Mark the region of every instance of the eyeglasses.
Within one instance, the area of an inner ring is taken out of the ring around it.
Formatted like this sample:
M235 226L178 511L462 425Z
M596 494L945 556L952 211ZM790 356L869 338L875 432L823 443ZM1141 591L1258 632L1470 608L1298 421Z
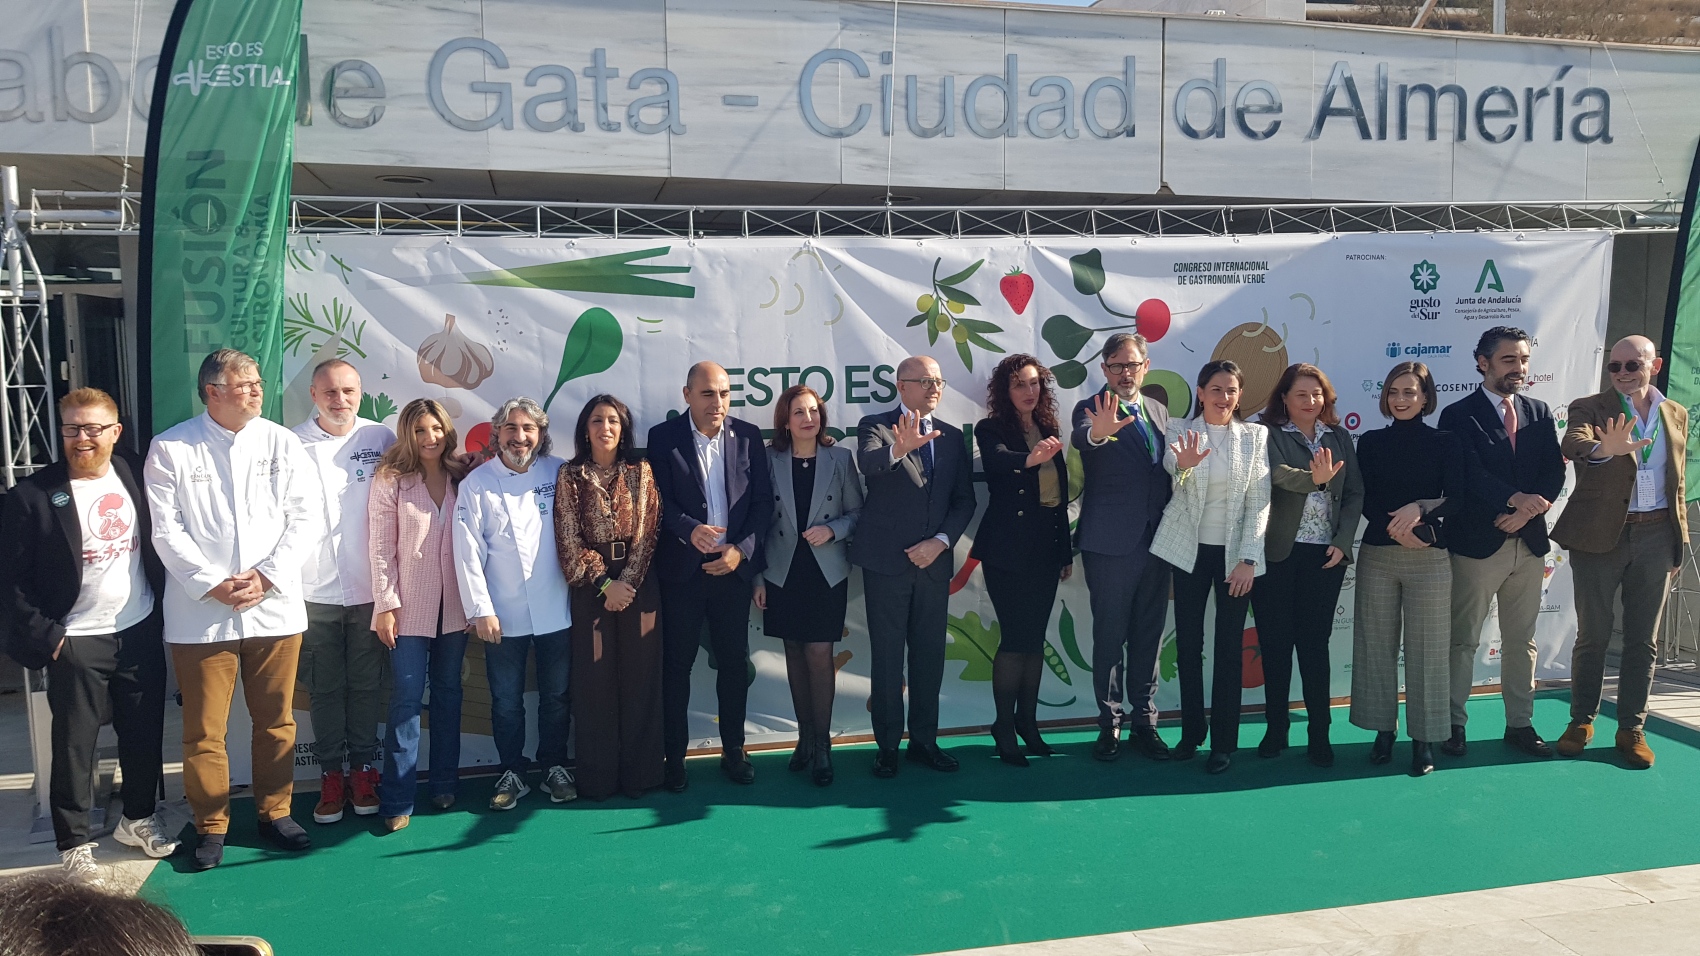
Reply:
M926 390L942 390L946 383L946 379L929 377L928 378L910 379L899 379L899 382L919 385Z
M1623 362L1615 361L1608 362L1606 366L1609 373L1614 374L1624 371L1636 373L1646 368L1650 368L1650 363L1638 359Z
M67 438L75 438L80 435L90 438L97 438L108 429L119 427L119 423L105 424L91 424L82 425L70 424L61 425L59 429L61 436Z
M210 383L215 387L228 389L239 394L261 394L264 390L264 382L259 380L236 383Z
M1146 361L1143 360L1138 362L1124 363L1105 363L1105 369L1110 375L1119 376L1129 372L1136 371L1145 365Z

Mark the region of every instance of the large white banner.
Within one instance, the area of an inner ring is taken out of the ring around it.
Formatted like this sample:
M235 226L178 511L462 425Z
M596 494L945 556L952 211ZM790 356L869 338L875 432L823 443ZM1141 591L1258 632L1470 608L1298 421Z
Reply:
M932 354L949 382L938 414L967 431L983 416L987 373L1004 354L1030 352L1058 374L1062 414L1102 384L1095 353L1112 329L1137 329L1153 343L1147 389L1180 417L1191 413L1193 376L1212 357L1231 357L1248 371L1248 411L1256 412L1288 363L1308 360L1327 370L1340 394L1339 414L1354 435L1385 425L1377 410L1382 376L1395 362L1417 358L1433 368L1444 404L1462 398L1480 383L1470 351L1483 329L1500 324L1523 326L1535 337L1531 394L1553 406L1562 428L1567 400L1596 390L1605 328L1611 236L1576 233L969 240L757 239L646 240L333 236L294 236L288 280L286 424L309 415L308 372L317 361L341 355L363 373L370 417L389 421L413 397L441 399L468 445L484 441L493 408L515 394L546 400L557 444L570 456L572 423L590 395L613 391L632 406L639 435L683 406L682 385L690 363L710 358L732 373L734 414L771 430L776 395L802 381L825 396L834 434L853 434L858 418L895 405L894 367L908 354ZM957 546L941 717L948 728L984 724L991 719L990 664L999 628L964 541ZM1050 633L1041 717L1092 717L1091 616L1082 574L1062 586ZM795 729L780 643L763 635L760 614L752 610L749 715L751 742L785 738ZM835 732L867 732L868 651L859 576L852 576L849 634L840 647ZM1550 554L1539 632L1541 676L1566 677L1574 622L1567 557ZM467 664L467 764L491 761L481 659L474 652ZM705 650L695 669L692 746L716 745L713 679ZM1350 574L1336 613L1334 694L1349 692L1353 594ZM1172 627L1162 654L1159 707L1171 711L1178 702ZM1490 616L1476 674L1479 683L1498 680L1497 626ZM1246 631L1246 704L1261 703L1254 619Z

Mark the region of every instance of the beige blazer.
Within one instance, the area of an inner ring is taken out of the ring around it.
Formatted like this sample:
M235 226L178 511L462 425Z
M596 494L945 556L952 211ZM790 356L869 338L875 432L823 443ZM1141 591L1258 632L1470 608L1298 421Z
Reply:
M1605 424L1623 414L1619 393L1614 389L1573 401L1569 407L1567 427L1561 443L1562 453L1574 463L1576 484L1560 518L1551 530L1551 538L1568 549L1591 553L1609 553L1618 543L1635 489L1636 466L1632 456L1618 456L1599 464L1590 463L1587 458L1601 438ZM1678 529L1676 551L1672 557L1672 567L1682 563L1688 534L1685 471L1688 412L1682 405L1667 399L1659 407L1667 451L1666 491L1671 517Z
M1233 421L1231 437L1225 448L1210 448L1210 455L1226 455L1230 464L1226 548L1229 568L1245 559L1253 562L1255 575L1266 573L1265 540L1270 511L1271 483L1267 446L1268 431L1262 425ZM1197 535L1204 511L1208 487L1208 467L1202 464L1184 477L1178 475L1173 448L1164 449L1164 468L1177 477L1172 498L1166 507L1149 552L1184 572L1192 571L1199 545ZM1200 419L1171 419L1165 431L1165 444L1171 446L1189 429L1202 431L1205 427Z

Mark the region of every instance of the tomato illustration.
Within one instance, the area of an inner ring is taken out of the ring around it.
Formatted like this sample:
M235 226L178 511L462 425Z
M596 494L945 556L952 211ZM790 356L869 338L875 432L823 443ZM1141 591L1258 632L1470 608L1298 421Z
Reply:
M1172 315L1169 306L1160 299L1148 299L1139 304L1135 312L1138 331L1149 342L1156 342L1165 336L1170 328Z
M1244 629L1242 644L1242 687L1246 689L1260 687L1264 684L1263 662L1256 627Z
M1014 267L999 281L999 290L1016 314L1023 313L1034 293L1034 280L1018 267Z
M468 430L465 442L466 453L475 455L494 448L494 441L492 431L492 427L489 422L481 422Z
M949 584L949 594L955 594L966 585L974 570L980 563L979 559L970 557L965 561Z

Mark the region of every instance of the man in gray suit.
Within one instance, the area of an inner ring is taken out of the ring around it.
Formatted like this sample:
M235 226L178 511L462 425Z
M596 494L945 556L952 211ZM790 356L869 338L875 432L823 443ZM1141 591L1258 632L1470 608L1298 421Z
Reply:
M897 750L905 727L903 698L905 650L909 671L908 759L945 772L958 770L958 761L937 747L939 697L944 671L949 584L954 568L953 548L977 510L968 451L961 430L932 418L945 383L936 360L910 356L897 366L900 408L862 418L858 428L858 466L866 481L867 493L850 551L850 561L862 568L872 661L870 707L878 751L872 773L886 779L898 772Z
M1072 442L1082 455L1084 486L1077 536L1093 613L1093 683L1099 707L1100 735L1092 750L1097 759L1109 761L1117 758L1124 692L1131 745L1151 759L1169 760L1169 748L1156 731L1157 666L1169 595L1169 566L1148 552L1171 491L1170 480L1161 463L1168 413L1163 403L1144 398L1140 390L1149 367L1147 343L1142 336L1118 332L1105 342L1101 364L1107 382L1104 390L1074 408Z

